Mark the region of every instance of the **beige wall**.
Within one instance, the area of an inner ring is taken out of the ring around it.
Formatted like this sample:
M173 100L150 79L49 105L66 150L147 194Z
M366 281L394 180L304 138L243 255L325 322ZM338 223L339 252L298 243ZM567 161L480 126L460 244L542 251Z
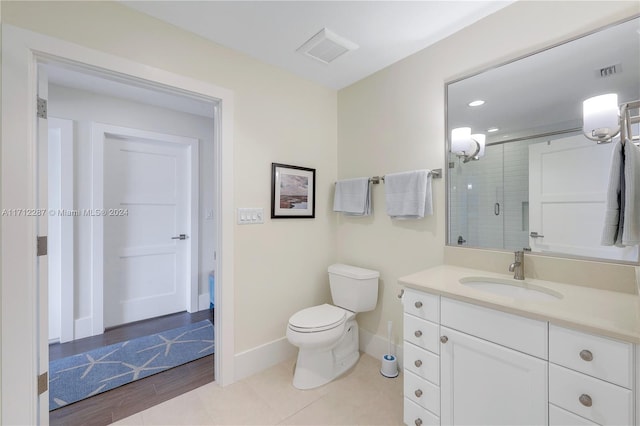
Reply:
M338 99L338 178L379 175L422 168L443 168L445 135L444 84L449 81L551 45L620 19L640 12L639 2L575 2L519 1L446 39L339 92ZM433 180L434 216L424 220L399 222L391 221L384 211L384 187L374 187L374 217L365 219L339 217L338 222L338 254L340 260L380 270L382 283L377 310L358 316L361 327L382 336L386 335L387 320L393 320L397 331L402 320L401 307L396 298L398 277L444 262L443 247L445 243L445 186L443 180Z
M298 309L327 301L326 266L335 259L335 220L328 202L336 178L337 134L336 92L307 81L154 19L114 2L3 2L3 23L21 27L230 89L234 92L235 117L234 134L234 189L235 207L264 207L266 219L263 225L235 225L235 353L284 337L288 317ZM317 195L316 220L269 220L271 161L317 168Z

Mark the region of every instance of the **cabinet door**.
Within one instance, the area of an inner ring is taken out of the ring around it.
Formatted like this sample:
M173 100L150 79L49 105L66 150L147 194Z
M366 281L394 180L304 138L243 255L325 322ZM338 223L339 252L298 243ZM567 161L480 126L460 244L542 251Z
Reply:
M525 354L445 327L441 327L441 335L446 337L446 343L441 343L441 420L443 425L546 425L548 421L548 378L546 361Z

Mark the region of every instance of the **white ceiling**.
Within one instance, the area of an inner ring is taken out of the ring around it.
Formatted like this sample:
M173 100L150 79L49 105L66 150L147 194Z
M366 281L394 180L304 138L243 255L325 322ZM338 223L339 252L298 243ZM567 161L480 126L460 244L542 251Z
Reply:
M127 6L179 27L222 45L281 68L330 88L341 89L436 42L510 4L513 0L503 1L311 1L121 1ZM357 44L359 48L340 57L330 64L324 64L300 53L295 50L324 27Z
M620 103L633 101L640 98L640 19L633 19L505 65L491 69L474 76L448 85L448 128L470 126L473 133L485 133L490 126L500 128L498 132L488 134L488 142L497 142L501 140L552 131L580 128L582 124L582 101L593 96L608 93L616 93ZM618 73L607 77L600 77L599 69L615 65ZM474 108L468 106L469 101L480 99L487 101L484 105Z

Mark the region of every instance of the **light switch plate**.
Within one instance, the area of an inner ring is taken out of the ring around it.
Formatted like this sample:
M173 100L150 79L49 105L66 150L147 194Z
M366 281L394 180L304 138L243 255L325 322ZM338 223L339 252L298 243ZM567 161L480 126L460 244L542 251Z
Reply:
M237 215L237 223L242 225L245 224L259 224L264 223L264 208L238 208Z

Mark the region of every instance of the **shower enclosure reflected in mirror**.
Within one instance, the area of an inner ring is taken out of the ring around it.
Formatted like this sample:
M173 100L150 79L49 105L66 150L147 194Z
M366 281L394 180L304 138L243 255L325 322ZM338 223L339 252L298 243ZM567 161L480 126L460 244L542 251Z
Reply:
M640 18L636 17L531 55L447 84L448 186L448 245L515 251L524 249L566 257L582 257L633 263L638 263L638 247L613 247L600 245L613 143L597 144L582 135L582 102L587 98L606 93L617 93L620 103L640 99ZM468 126L473 134L485 134L485 151L472 161L450 152L452 130ZM468 105L480 100L485 102L478 106Z

